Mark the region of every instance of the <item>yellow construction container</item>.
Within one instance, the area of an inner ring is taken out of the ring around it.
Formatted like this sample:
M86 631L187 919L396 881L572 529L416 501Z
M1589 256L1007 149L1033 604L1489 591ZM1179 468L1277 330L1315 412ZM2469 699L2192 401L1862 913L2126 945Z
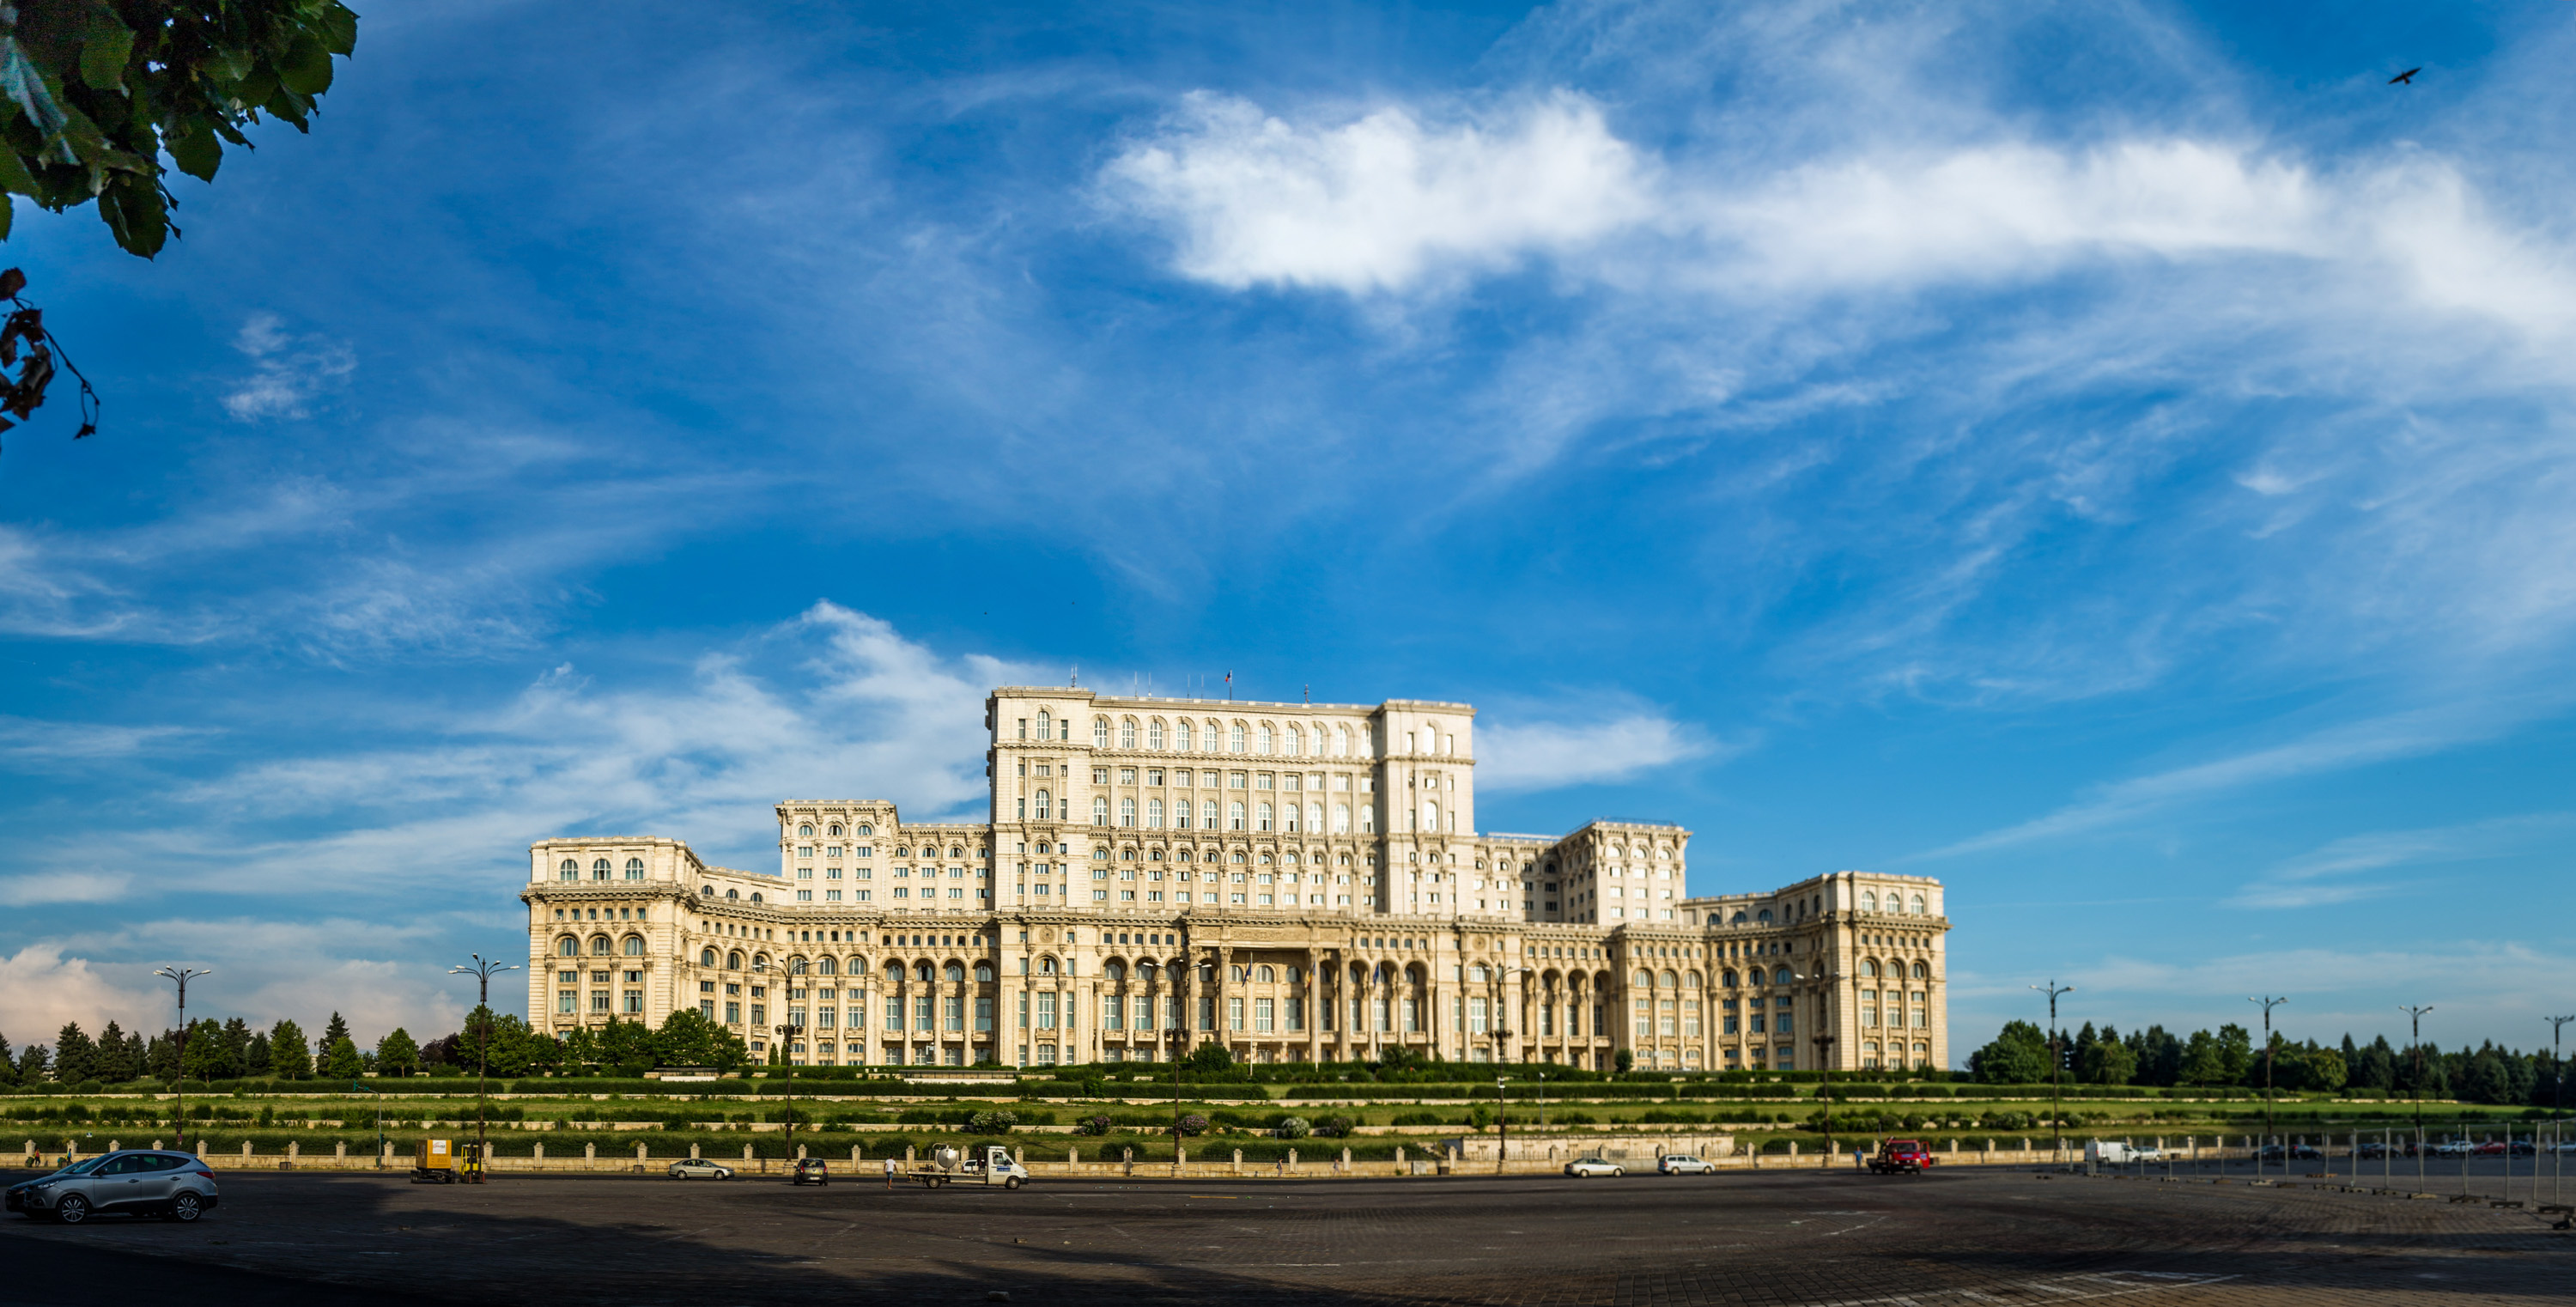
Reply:
M457 1178L457 1156L451 1141L444 1139L431 1139L423 1142L412 1179L416 1183L455 1183Z

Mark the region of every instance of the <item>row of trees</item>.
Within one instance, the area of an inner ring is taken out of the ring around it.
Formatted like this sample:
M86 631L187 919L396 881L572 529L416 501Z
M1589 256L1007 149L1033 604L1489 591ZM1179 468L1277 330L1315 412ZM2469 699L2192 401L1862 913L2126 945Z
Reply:
M2290 1040L2275 1032L2271 1044L2270 1082L2281 1090L2335 1092L2356 1088L2490 1104L2548 1106L2556 1104L2568 1069L2564 1061L2546 1050L2528 1054L2487 1044L2448 1052L2430 1044L2400 1050L2383 1036L2361 1046L2346 1034L2339 1047ZM2181 1037L2156 1026L2124 1035L2108 1025L2097 1029L2089 1023L2073 1034L2059 1031L2057 1075L2072 1083L2172 1087L2261 1087L2266 1079L2265 1057L2245 1027L2231 1024ZM2013 1021L1968 1060L1972 1077L1986 1083L2040 1084L2052 1080L2050 1037L2033 1022Z
M177 1079L185 1046L185 1070L189 1079L354 1079L363 1075L404 1076L436 1071L471 1073L483 1057L491 1075L508 1077L590 1068L638 1072L656 1065L702 1065L734 1070L749 1060L741 1039L693 1011L676 1012L658 1029L618 1021L599 1029L577 1029L564 1039L532 1030L520 1017L479 1008L468 1016L461 1030L423 1043L400 1026L384 1033L371 1048L359 1045L341 1014L333 1013L317 1041L290 1018L258 1032L241 1019L193 1021L184 1041L176 1028L147 1037L110 1021L94 1038L74 1022L63 1026L52 1045L32 1044L14 1051L0 1034L0 1085Z

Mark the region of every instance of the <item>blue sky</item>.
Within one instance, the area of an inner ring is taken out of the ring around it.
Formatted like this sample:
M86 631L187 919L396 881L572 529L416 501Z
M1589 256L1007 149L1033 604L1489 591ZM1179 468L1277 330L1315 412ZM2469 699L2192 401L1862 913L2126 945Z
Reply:
M978 701L997 679L1183 691L1232 671L1247 698L1464 698L1481 706L1486 822L1547 832L1610 814L1692 827L1694 893L1747 890L1846 867L1940 876L1951 885L1955 1052L2036 1005L2032 981L2077 983L2069 1019L2192 1026L2253 1017L2247 994L2285 992L2293 1035L2397 1032L2397 1003L2436 1003L2430 1035L2533 1045L2576 999L2567 923L2576 709L2576 149L2576 7L2529 2L2298 10L2137 4L1032 7L416 4L373 11L312 136L269 130L211 186L179 180L185 237L152 264L116 253L93 217L21 213L6 250L109 403L101 437L71 445L64 414L8 434L0 490L0 1030L21 1043L73 1016L163 1019L148 971L173 960L218 968L197 998L217 1013L447 1029L469 994L441 972L469 951L514 953L526 843L561 833L668 833L731 865L765 866L766 805L786 796L891 796L917 816L965 814L981 794Z

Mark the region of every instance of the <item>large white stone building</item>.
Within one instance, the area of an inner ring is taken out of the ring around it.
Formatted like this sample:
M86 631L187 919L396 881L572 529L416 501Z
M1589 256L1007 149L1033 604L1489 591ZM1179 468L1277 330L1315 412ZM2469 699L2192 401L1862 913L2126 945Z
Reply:
M1691 897L1684 888L1690 832L1675 825L1600 820L1554 838L1477 830L1473 708L1463 704L1395 699L1372 706L1115 697L1076 688L1000 687L987 699L989 820L907 824L885 799L787 800L775 806L778 866L758 872L707 866L681 841L643 836L550 838L530 846L530 1023L538 1030L663 1017L690 1007L799 1064L1154 1061L1211 1041L1256 1061L1366 1058L1399 1044L1442 1058L1607 1067L1626 1049L1640 1068L1686 1070L1937 1067L1947 1065L1943 887L1927 878L1840 871L1763 892Z

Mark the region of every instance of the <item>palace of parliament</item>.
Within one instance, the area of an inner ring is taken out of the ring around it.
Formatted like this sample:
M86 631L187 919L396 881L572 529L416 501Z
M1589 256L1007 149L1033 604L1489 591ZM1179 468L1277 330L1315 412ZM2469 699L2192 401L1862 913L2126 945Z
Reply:
M549 838L530 846L530 1025L557 1032L613 1019L654 1023L689 1007L794 1064L1019 1065L1162 1060L1217 1041L1246 1061L1366 1059L1403 1045L1439 1059L1610 1067L1623 1049L1641 1070L1922 1068L1948 1065L1942 885L1928 878L1838 871L1761 892L1692 897L1684 890L1689 831L1677 825L1601 820L1555 837L1478 830L1472 706L1396 699L1372 706L1116 697L1076 688L1001 687L987 698L989 820L908 824L887 799L789 800L775 805L778 866L761 872L711 867L670 837Z

